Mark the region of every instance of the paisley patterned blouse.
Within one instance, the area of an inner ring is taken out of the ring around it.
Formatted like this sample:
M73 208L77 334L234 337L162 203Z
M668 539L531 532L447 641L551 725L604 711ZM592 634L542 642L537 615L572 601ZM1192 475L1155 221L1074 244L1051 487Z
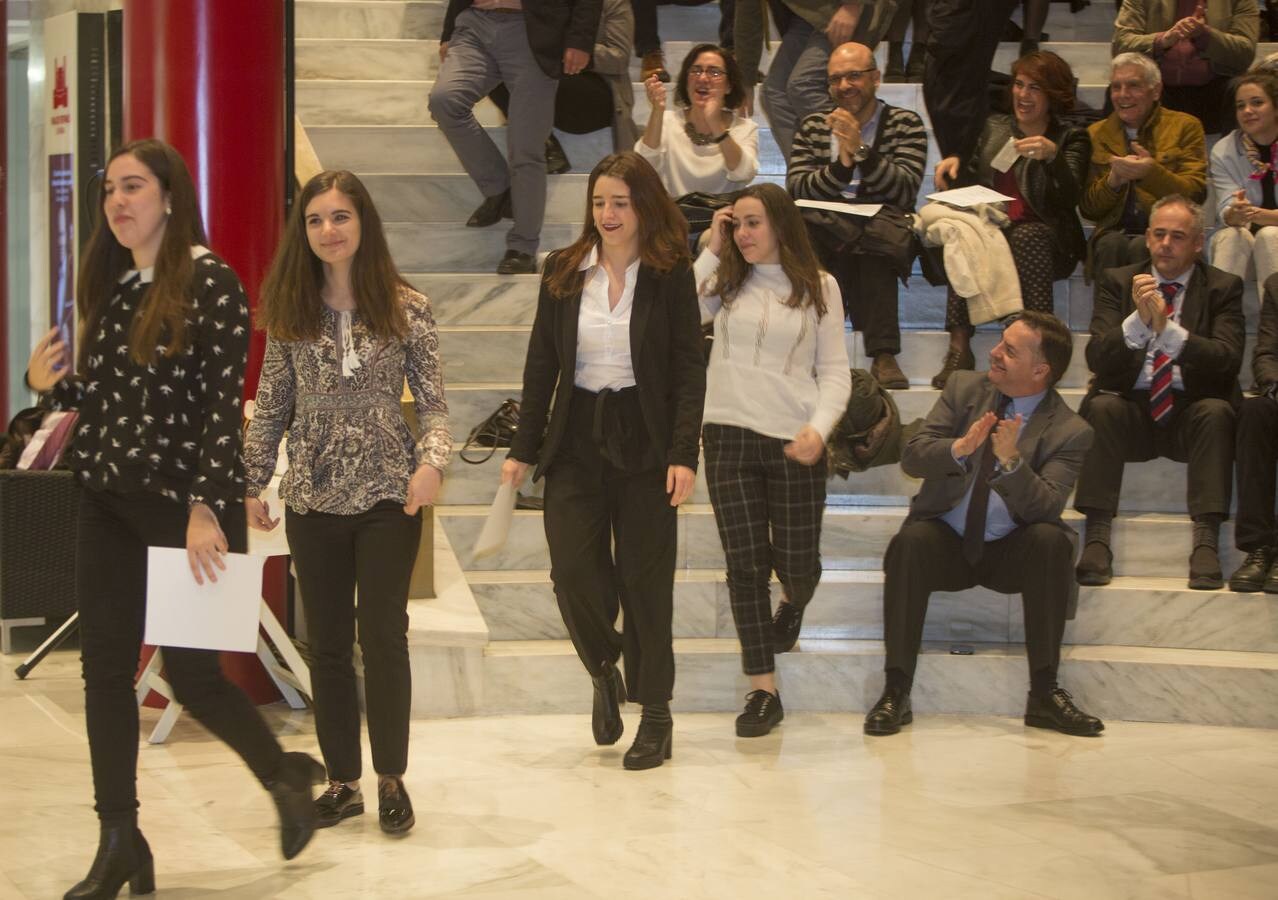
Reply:
M427 297L408 288L400 288L410 330L405 340L387 343L373 336L358 311L343 315L324 308L324 334L316 341L286 342L268 339L254 415L245 440L246 493L254 498L267 488L274 473L280 441L287 429L288 468L280 486L281 499L292 511L350 515L364 512L382 500L406 501L409 480L417 466L430 463L442 472L450 460L451 440L438 351L438 336ZM400 402L405 378L414 399L421 436L415 443L402 414Z

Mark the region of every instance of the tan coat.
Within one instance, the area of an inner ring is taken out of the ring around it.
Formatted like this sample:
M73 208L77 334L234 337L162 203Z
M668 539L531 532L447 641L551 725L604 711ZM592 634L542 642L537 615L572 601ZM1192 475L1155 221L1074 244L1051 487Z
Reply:
M1242 73L1250 67L1255 57L1259 28L1257 0L1206 0L1206 19L1210 30L1204 53L1216 75L1230 76ZM1153 39L1177 22L1177 0L1125 0L1116 20L1112 48L1113 56L1125 52L1139 52L1157 59L1158 55L1153 52Z

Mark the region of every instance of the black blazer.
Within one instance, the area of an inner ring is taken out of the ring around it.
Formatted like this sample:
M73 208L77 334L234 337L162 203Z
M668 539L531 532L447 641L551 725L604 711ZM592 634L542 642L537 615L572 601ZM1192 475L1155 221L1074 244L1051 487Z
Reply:
M1242 307L1243 282L1240 278L1199 261L1195 264L1183 302L1180 322L1190 333L1178 360L1184 383L1183 395L1188 399L1216 398L1230 401L1235 407L1242 401L1238 379L1245 342L1245 323ZM1122 393L1130 391L1141 373L1147 350L1127 347L1121 323L1134 309L1131 286L1134 275L1149 271L1149 262L1102 271L1096 284L1086 359L1094 375L1089 396L1099 391Z
M548 76L557 79L563 76L562 61L565 49L570 48L593 54L603 0L522 0L524 19L530 47L539 66ZM450 0L446 12L440 39L447 42L451 39L457 14L472 5L472 0Z
M684 261L664 275L641 263L638 271L630 323L632 361L644 422L653 445L662 451L668 464L696 469L705 389L705 366L696 287L690 263ZM567 299L550 294L544 276L527 354L519 422L509 457L536 466L533 479L539 479L553 462L567 426L576 363L580 289ZM543 271L551 271L556 254L550 254Z
M1267 279L1263 286L1262 299L1257 337L1253 353L1252 364L1254 387L1258 392L1263 392L1278 383L1278 273Z

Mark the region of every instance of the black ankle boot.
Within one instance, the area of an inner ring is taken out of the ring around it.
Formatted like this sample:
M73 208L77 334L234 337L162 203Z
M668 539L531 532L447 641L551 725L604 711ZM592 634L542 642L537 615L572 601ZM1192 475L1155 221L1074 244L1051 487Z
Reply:
M625 688L622 676L614 664L608 663L599 677L592 677L593 689L592 730L595 743L602 746L612 746L623 734L624 726L620 711L620 705L626 701Z
M129 884L131 895L149 894L155 892L154 863L149 846L136 825L136 820L131 817L125 821L103 822L100 827L100 840L96 856L86 877L64 895L64 900L105 900L115 898L125 883Z
M273 797L280 819L281 852L286 860L294 858L310 841L317 826L318 818L312 795L311 786L326 783L326 772L323 766L308 755L300 752L286 752L274 777L266 781L265 785Z
M634 742L623 758L623 767L628 770L643 770L661 766L665 760L670 759L672 754L672 721L669 715L668 707L663 706L659 712L651 714L646 707L641 718Z

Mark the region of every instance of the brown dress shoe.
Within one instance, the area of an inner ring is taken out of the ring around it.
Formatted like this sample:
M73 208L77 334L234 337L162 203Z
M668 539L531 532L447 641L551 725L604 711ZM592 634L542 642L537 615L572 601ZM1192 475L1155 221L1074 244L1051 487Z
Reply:
M656 75L659 81L665 83L670 82L671 77L665 66L664 56L662 50L656 50L649 53L644 54L641 60L641 73L640 80L645 81L651 76Z
M885 389L908 389L910 385L908 379L900 368L894 355L886 352L876 354L870 370L872 377Z

